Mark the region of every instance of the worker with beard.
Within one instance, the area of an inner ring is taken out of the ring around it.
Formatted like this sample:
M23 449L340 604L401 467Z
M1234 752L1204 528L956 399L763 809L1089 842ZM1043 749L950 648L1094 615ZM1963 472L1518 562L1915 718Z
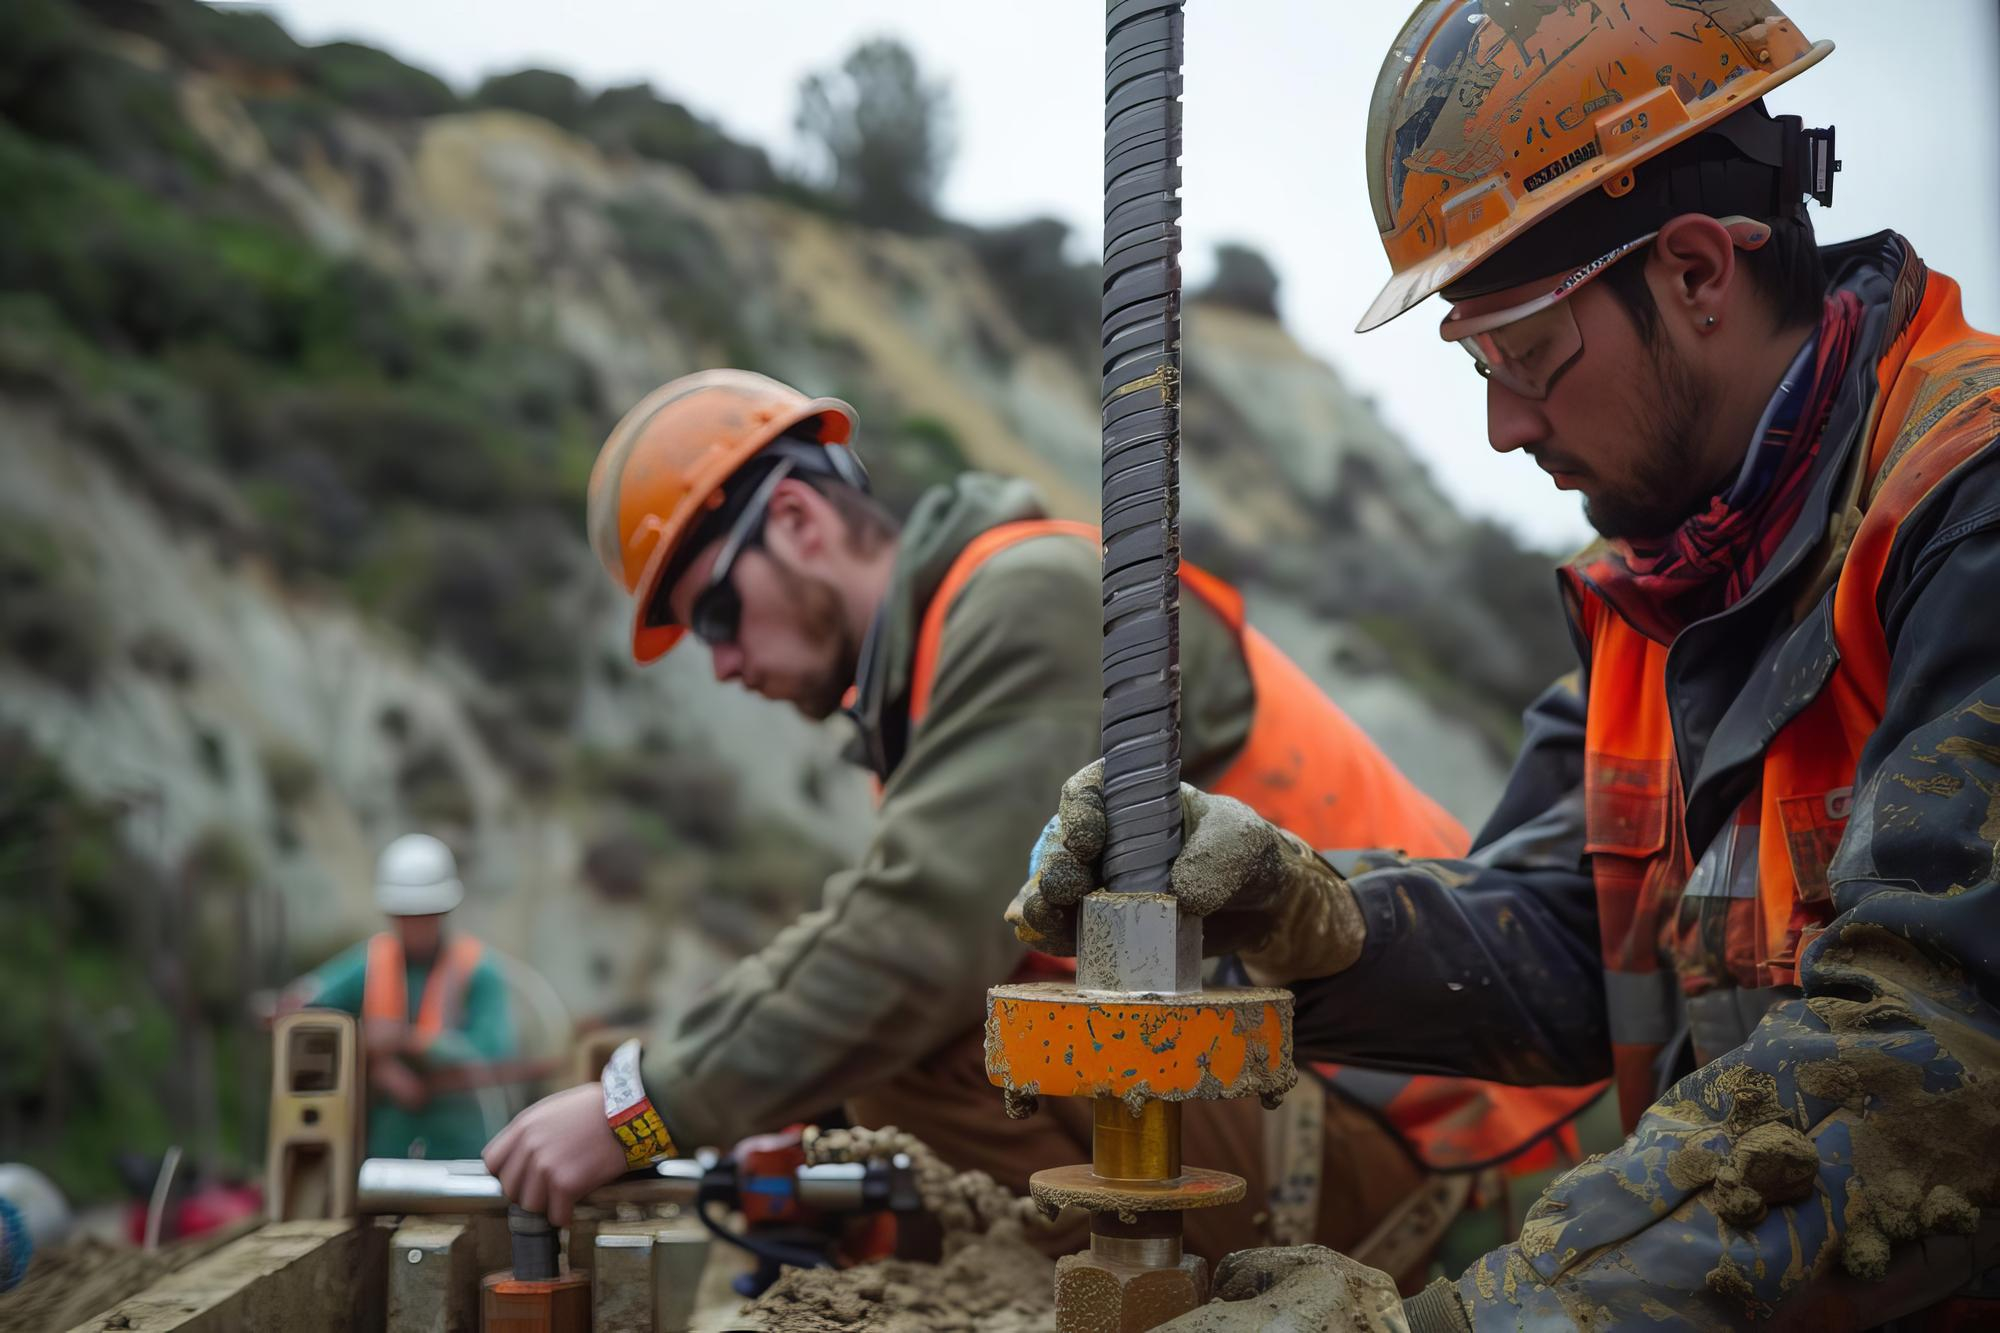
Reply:
M1431 0L1414 12L1384 64L1367 132L1369 182L1393 277L1362 322L1373 329L1439 293L1450 303L1440 331L1486 380L1490 444L1531 458L1583 503L1602 540L1560 570L1580 673L1533 708L1517 769L1468 858L1401 858L1352 873L1228 797L1191 789L1175 889L1195 881L1256 978L1295 990L1298 1054L1510 1081L1579 1082L1614 1075L1628 1140L1558 1179L1530 1212L1520 1237L1404 1304L1388 1275L1325 1250L1256 1251L1222 1265L1213 1304L1164 1326L1170 1330L1994 1327L2000 1229L2000 638L2000 340L1965 324L1958 288L1893 231L1822 249L1805 201L1833 202L1832 134L1771 113L1762 99L1830 54L1765 0L1645 0L1582 6ZM1072 778L1013 916L1025 941L1060 949L1073 937L1075 903L1097 883L1105 814L1096 772Z
M592 477L588 528L600 560L634 601L633 655L653 662L691 633L708 647L716 677L822 720L846 707L857 729L854 757L880 784L876 828L860 863L827 883L821 905L721 979L693 1010L615 1056L602 1081L530 1107L485 1153L512 1200L561 1220L580 1193L654 1157L774 1130L844 1102L854 1123L910 1130L959 1169L982 1169L1020 1193L1032 1172L1088 1156L1092 1112L1088 1101L1053 1102L1036 1118L1012 1120L984 1072L985 988L1010 979L1065 975L1066 960L1028 954L999 916L1016 889L1018 855L1043 823L1043 794L1101 746L1101 554L1096 530L1050 519L1029 484L973 473L927 492L902 524L875 501L852 447L853 409L741 370L712 370L673 381L642 401L611 434ZM1192 1103L1184 1127L1187 1154L1248 1180L1247 1201L1189 1217L1189 1248L1212 1257L1278 1234L1355 1245L1434 1168L1461 1169L1531 1144L1590 1099L1590 1092L1521 1090L1384 1075L1368 1085L1385 1116L1312 1085L1306 1133L1317 1167L1266 1161L1266 1116L1255 1102ZM1184 765L1220 789L1239 791L1269 814L1333 839L1362 837L1424 855L1463 851L1467 837L1276 649L1244 623L1240 596L1191 567L1183 574ZM1421 1265L1424 1245L1395 1266Z

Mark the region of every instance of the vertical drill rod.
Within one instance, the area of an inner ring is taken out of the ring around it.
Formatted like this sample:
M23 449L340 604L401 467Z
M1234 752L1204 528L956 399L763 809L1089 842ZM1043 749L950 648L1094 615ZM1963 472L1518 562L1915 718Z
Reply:
M1168 870L1180 847L1177 481L1181 355L1180 172L1183 17L1181 0L1108 0L1106 21L1105 182L1102 324L1103 742L1108 840L1104 858L1107 887L1118 892L1166 892Z

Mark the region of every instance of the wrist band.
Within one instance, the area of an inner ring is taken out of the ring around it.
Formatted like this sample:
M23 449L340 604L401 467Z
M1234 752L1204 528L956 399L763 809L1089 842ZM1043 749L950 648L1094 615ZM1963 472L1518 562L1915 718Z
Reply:
M675 1148L661 1118L647 1095L639 1072L640 1040L634 1037L618 1047L604 1068L601 1079L607 1120L624 1149L628 1166L642 1167L675 1155Z

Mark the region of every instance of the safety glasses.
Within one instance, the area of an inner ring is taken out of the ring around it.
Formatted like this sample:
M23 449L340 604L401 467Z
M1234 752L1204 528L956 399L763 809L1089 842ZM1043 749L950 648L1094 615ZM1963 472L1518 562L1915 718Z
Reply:
M1442 337L1459 345L1472 357L1478 373L1528 401L1545 401L1562 375L1582 357L1584 340L1569 299L1617 264L1649 246L1661 233L1656 229L1626 243L1564 277L1551 291L1514 306L1469 317L1448 315L1439 328ZM1769 227L1750 219L1734 216L1717 220L1730 230L1739 249L1758 250L1769 240Z
M791 459L780 461L759 485L726 534L706 583L692 601L687 628L711 648L735 642L740 631L742 599L733 581L733 569L739 555L760 540L771 499L779 483L795 469ZM671 588L664 577L656 592L652 619L659 624L673 623L667 601Z

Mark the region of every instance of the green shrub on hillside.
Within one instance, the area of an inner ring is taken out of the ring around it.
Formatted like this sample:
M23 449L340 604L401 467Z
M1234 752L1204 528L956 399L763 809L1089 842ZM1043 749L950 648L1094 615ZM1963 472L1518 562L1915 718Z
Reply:
M1196 299L1274 320L1279 317L1277 298L1280 280L1274 268L1260 251L1243 244L1223 243L1216 248L1216 270L1209 284L1198 293Z
M55 536L21 515L10 515L0 523L0 652L62 689L87 694L96 678L107 651L98 624L83 603L82 592Z
M298 42L269 14L247 8L214 6L194 0L83 0L71 7L110 27L137 32L152 38L178 57L198 67L235 74L271 76L295 75L304 69L308 48ZM54 0L28 0L32 3L50 3Z
M0 1007L0 1142L43 1167L74 1200L93 1201L121 1194L113 1156L119 1151L160 1152L171 1142L189 1143L199 1155L208 1146L197 1134L204 1123L220 1126L223 1160L198 1162L205 1169L240 1166L245 1120L218 1095L230 1079L196 1087L185 1057L202 1048L230 1065L245 1049L230 1037L244 1021L234 1004L242 989L219 984L250 966L239 940L231 940L218 966L205 966L191 918L174 916L172 903L205 913L211 890L240 893L242 889L208 882L228 868L206 855L191 857L177 884L123 850L121 828L131 809L83 796L18 732L0 730L0 914L10 925L0 936L0 973L9 980L8 1004Z
M809 75L799 86L796 127L821 153L827 186L865 224L909 231L925 231L937 225L936 200L955 150L952 103L948 86L925 79L908 47L892 38L877 38L857 46L836 68Z
M785 185L763 149L734 139L681 104L658 97L646 83L607 88L596 97L581 120L581 131L607 153L628 154L685 167L710 189L731 193L773 193Z
M1098 346L1102 289L1100 265L1092 262L1071 262L1066 254L1070 228L1054 218L1037 218L1014 224L988 228L965 228L962 235L1022 328L1029 336L1068 348Z
M470 99L474 106L508 109L540 117L570 130L580 128L587 100L581 86L570 76L546 69L530 68L486 78Z
M460 100L450 87L434 75L403 62L384 51L351 42L335 42L306 49L306 75L315 88L340 105L366 113L389 117L415 117L439 114L459 109Z
M185 190L192 181L213 181L219 173L211 153L181 117L172 78L105 49L95 40L95 27L75 8L57 0L11 0L0 8L0 120L36 137L66 144L102 163L159 187Z

